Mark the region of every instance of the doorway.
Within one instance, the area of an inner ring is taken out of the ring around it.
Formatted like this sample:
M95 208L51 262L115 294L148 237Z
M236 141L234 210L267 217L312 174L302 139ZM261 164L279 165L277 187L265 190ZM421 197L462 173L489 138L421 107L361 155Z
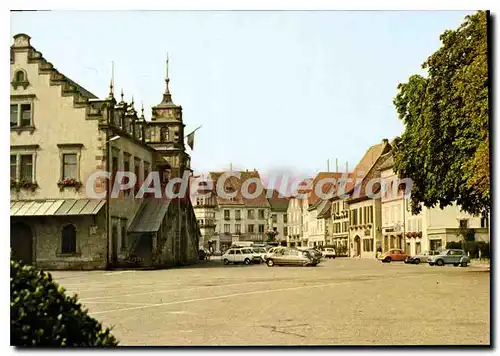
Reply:
M360 256L361 252L361 245L360 238L359 236L355 236L354 241L354 256Z
M139 236L138 241L136 247L136 255L141 259L142 263L143 266L148 267L146 266L151 266L153 261L152 258L152 242L153 236L150 234L145 233Z
M33 262L33 237L31 228L27 225L21 222L18 222L11 225L11 249L12 259L17 261L21 261L25 264L31 265Z

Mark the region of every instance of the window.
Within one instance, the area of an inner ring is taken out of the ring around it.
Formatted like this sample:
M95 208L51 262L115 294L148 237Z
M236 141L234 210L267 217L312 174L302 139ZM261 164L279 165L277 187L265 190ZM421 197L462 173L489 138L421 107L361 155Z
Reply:
M160 130L160 141L164 142L169 140L169 135L168 128L164 127L163 126Z
M235 232L238 234L242 233L241 232L241 224L235 224Z
M32 120L31 109L31 104L21 104L20 107L20 126L23 127L32 126L31 124Z
M240 250L236 250L235 253L236 254L241 254L241 251Z
M16 72L15 77L15 81L18 82L22 82L26 81L25 74L22 70L20 70Z
M230 233L230 224L224 224L224 233Z
M134 162L134 172L136 177L135 192L136 194L139 190L142 182L140 180L140 161L137 159L135 159Z
M230 218L230 211L226 209L225 211L224 209L224 218L225 220L229 220Z
M74 225L70 224L65 226L64 226L62 230L62 234L61 253L64 254L75 254L76 252L76 229Z
M283 229L284 236L288 236L288 228L285 226Z
M227 253L231 254L235 254L235 250L229 250L229 252Z
M255 225L251 224L249 226L248 224L247 232L250 233L254 233L254 226Z
M481 220L481 228L488 228L489 226L488 217L482 217ZM12 175L12 157L11 159L11 177Z
M10 175L11 179L17 180L17 156L15 155L10 155Z
M121 224L121 250L126 250L126 246L127 228L127 219L122 219Z
M118 170L118 157L114 156L112 158L112 174L111 178L112 180L112 184L114 184L116 179L116 175Z
M272 221L273 223L277 223L277 214L272 214Z
M241 218L241 211L239 210L235 210L235 218L236 220L240 220Z
M254 216L254 211L253 209L249 209L248 212L248 219L252 219L256 218Z
M258 227L258 232L260 233L264 233L264 225L262 224L261 223Z
M459 223L460 228L468 228L468 219L461 219Z
M373 223L373 206L370 206L369 209L369 222L372 223Z
M145 162L144 163L144 180L146 180L150 172L149 170L150 168L149 163Z
M11 127L15 127L18 126L18 105L16 104L11 104L10 107L10 125Z
M286 224L288 223L288 217L286 216L289 216L285 213L284 215L283 213L283 223Z
M20 104L11 104L10 117L11 115L11 127L29 127L33 126L32 123L32 114L31 103L24 103Z
M129 155L125 155L124 158L124 172L129 173L130 171L130 157ZM128 184L130 180L130 178L128 177L124 177L123 180L124 180L123 184ZM125 189L124 192L125 196L128 196L130 193L130 189Z
M20 176L20 180L23 181L32 182L33 180L33 155L21 155L20 158L20 165L21 169Z
M258 213L259 219L264 219L265 217L264 218L265 214L264 216L264 210L260 209L259 208Z
M63 179L69 178L73 179L77 179L77 154L73 153L71 154L63 154Z

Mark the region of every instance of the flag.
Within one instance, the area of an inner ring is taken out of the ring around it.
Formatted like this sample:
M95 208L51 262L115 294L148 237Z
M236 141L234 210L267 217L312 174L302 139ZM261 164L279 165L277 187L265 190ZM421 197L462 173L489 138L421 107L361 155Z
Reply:
M187 143L191 149L192 151L194 148L194 135L195 131L191 132L187 137Z

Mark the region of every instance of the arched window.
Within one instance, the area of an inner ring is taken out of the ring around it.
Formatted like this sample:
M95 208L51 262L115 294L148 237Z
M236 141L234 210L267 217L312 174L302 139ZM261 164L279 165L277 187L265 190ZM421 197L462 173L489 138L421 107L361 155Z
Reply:
M168 128L164 127L163 126L160 130L160 141L164 142L169 140L169 135Z
M22 82L26 81L26 77L24 71L20 70L16 72L15 77L15 81L18 82Z
M76 228L73 224L68 224L63 227L62 232L62 236L61 253L65 254L69 254L76 253Z

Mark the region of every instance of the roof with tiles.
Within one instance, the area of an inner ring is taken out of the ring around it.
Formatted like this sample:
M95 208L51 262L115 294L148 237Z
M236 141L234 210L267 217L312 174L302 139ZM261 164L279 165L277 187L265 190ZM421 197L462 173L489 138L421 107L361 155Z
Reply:
M345 173L337 172L319 172L313 180L312 187L310 191L310 195L308 199L309 206L314 209L318 207L319 205L324 199L316 194L316 190L318 186L321 186L321 192L326 195L335 191L337 187L338 183L337 181L340 180ZM334 183L330 181L322 181L326 179L333 179L337 182Z
M286 212L288 208L289 200L289 198L285 197L280 197L280 192L276 190L270 189L268 189L267 192L268 200L272 210L275 211L282 212Z
M357 189L360 185L360 192L358 197L348 199L348 201L352 203L364 200L370 199L367 193L367 189L368 185L372 179L380 177L380 167L387 162L387 160L393 155L385 154L381 154L364 177L361 183L354 188ZM376 194L380 191L381 187L380 182L377 182L373 184L371 189L374 194ZM386 147L390 150L390 145Z
M374 165L380 157L382 155L390 151L391 147L387 139L383 139L381 143L371 146L366 152L349 177L353 180L346 183L344 192L347 193L351 192L355 187L356 183L356 179L364 179L370 170ZM336 195L330 200L334 201L340 199L339 195Z
M227 199L217 195L217 201L219 205L240 205L262 207L271 207L266 196L266 189L262 189L262 192L256 197L251 199L243 196L242 191L242 187L247 180L256 179L257 182L253 181L249 183L246 189L250 195L257 191L257 184L263 185L258 172L256 171L235 171L230 173L240 174L239 178L235 176L229 176L222 182L224 185L223 189L229 194L236 193L236 197ZM213 186L216 193L219 182L219 178L224 174L230 172L211 172L210 177L213 181Z

